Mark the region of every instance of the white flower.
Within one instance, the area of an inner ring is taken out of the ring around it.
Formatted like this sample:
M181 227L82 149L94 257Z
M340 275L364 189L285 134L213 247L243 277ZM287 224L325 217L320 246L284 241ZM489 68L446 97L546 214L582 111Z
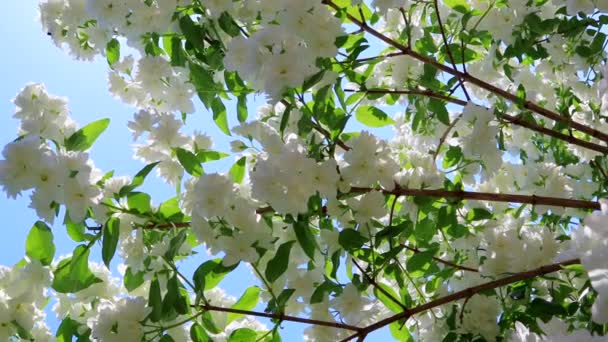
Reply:
M341 294L332 300L331 304L340 314L343 319L348 323L353 324L357 324L363 317L367 315L366 309L372 301L365 297L354 285L349 283L344 288Z
M100 341L138 341L142 339L143 335L143 328L140 322L143 321L153 308L146 307L147 300L141 297L135 298L124 298L116 302L107 301L103 301L99 308L98 316L91 322L92 336Z
M583 226L579 226L577 230L572 233L572 242L577 252L583 266L588 272L592 287L598 292L598 296L592 308L592 317L594 321L600 324L608 323L608 268L605 263L608 257L608 230L606 224L608 217L608 200L600 200L603 209L599 212L595 212L585 217Z
M354 216L357 222L361 224L367 223L370 219L375 218L380 218L386 215L386 211L384 207L384 196L381 192L377 191L372 191L365 194L357 201L352 201L351 207L355 212Z

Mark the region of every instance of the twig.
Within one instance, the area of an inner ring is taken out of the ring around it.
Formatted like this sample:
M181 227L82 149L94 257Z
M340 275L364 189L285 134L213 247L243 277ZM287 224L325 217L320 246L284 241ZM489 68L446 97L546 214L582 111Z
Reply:
M448 261L434 256L431 258L438 262L442 263L453 268L472 272L479 272L477 269L471 268L465 266L459 265L453 262L449 261ZM421 253L421 251L416 247L411 247L404 244L401 244L404 248L411 251L415 253Z
M407 310L407 308L402 302L397 299L387 291L378 284L373 277L370 277L365 271L357 262L354 257L352 260L354 264L368 281L371 285L398 305L404 310Z
M544 205L571 208L601 210L599 202L583 200L560 198L543 196L510 194L477 192L465 191L454 191L439 189L416 189L406 188L396 185L393 190L378 189L374 188L352 187L349 193L366 193L372 191L380 191L385 194L412 196L420 196L448 198L489 201L500 202L525 203L535 205Z
M437 0L433 0L436 16L438 24L444 45L446 49L447 54L451 64L454 70L458 70L456 66L455 60L450 49L442 22L440 14ZM471 101L471 98L461 77L459 77L460 82L459 83L467 100L467 101ZM407 48L411 50L411 47ZM462 50L464 54L464 49L462 49ZM464 66L464 61L463 64Z
M348 330L354 331L358 331L362 330L362 328L346 324L335 322L331 322L319 320L303 318L299 317L280 314L275 314L260 312L221 307L216 306L212 305L204 305L195 306L204 310L232 313L275 319L282 321L288 321L308 324L315 325L331 327Z

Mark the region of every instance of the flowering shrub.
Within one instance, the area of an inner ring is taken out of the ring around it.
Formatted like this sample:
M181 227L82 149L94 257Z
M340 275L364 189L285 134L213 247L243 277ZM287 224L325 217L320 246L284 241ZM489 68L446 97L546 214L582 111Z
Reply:
M4 147L0 164L0 184L8 197L28 195L38 218L27 236L25 258L13 267L0 267L0 338L29 340L170 341L279 341L282 322L307 323L303 338L308 341L364 340L370 333L388 326L394 339L402 341L603 341L608 328L608 202L603 201L608 191L608 68L606 61L608 2L601 0L448 0L412 1L378 0L48 0L40 3L40 20L44 30L59 48L84 61L103 55L109 64L108 91L135 109L128 126L137 142L133 155L146 165L134 176L114 176L113 171L97 169L87 151L110 124L106 118L81 126L70 118L67 99L51 95L42 84L27 84L14 99L15 117L21 121L17 138ZM214 150L212 140L203 132L185 133L187 116L195 112L193 98L198 96L220 130L232 138L232 152ZM242 264L252 270L252 283L237 300L221 290L221 280ZM69 236L77 244L71 256L57 257L50 227L61 213ZM177 189L174 198L154 200L139 188L152 171ZM204 246L214 258L203 260L192 274L181 272L178 261L193 257L197 246ZM236 163L223 173L205 173L204 163L234 155ZM46 326L44 309L51 297L60 324L54 333ZM246 103L257 93L265 94L268 103L250 117ZM102 244L101 264L90 260L92 245ZM120 258L121 279L111 274L110 262ZM230 127L227 113L234 112L239 125ZM361 132L353 122L366 126Z

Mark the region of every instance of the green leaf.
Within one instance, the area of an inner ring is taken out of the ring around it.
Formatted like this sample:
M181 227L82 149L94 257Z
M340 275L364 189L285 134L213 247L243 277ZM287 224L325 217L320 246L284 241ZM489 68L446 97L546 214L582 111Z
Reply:
M152 281L150 285L148 300L148 306L152 308L152 310L149 317L152 322L156 322L160 320L162 316L162 312L163 310L161 293L160 286L159 282L157 277L155 276Z
M316 243L316 239L311 230L307 222L302 220L299 220L295 222L294 221L293 225L297 240L301 247L304 251L307 256L312 260L314 260L315 250L317 248Z
M189 151L182 148L175 148L176 155L179 162L184 168L188 173L196 177L200 176L204 173L202 168L201 163L195 154Z
M417 241L425 243L430 241L434 235L436 231L435 225L433 221L427 218L426 218L416 224L414 231L414 235Z
M463 155L461 148L457 146L449 146L449 147L444 156L442 163L443 169L447 169L458 164L458 162L462 159Z
M305 92L312 87L322 79L326 72L325 70L322 70L305 79L302 86L302 92Z
M86 234L85 231L86 228L84 223L83 222L77 223L67 222L65 223L68 235L73 241L78 242L86 241L89 236L90 238L90 234Z
M237 117L239 122L242 123L246 121L248 116L247 103L247 96L245 95L239 95L237 98Z
M219 97L215 97L211 103L211 107L213 114L213 119L217 126L221 129L224 134L231 136L230 132L227 119L227 115L226 108L223 103Z
M467 213L466 217L467 221L475 221L480 220L491 219L493 218L493 214L487 210L482 208L474 208L470 210Z
M72 257L61 260L54 271L54 278L52 284L52 288L59 293L74 293L87 288L96 283L102 282L102 280L96 277L89 268L88 264L88 260L90 252L90 248L85 245L78 245L73 252Z
M227 33L232 37L238 36L241 32L239 27L232 18L227 12L223 12L220 16L218 20L219 25L222 30Z
M187 57L184 52L182 44L182 40L178 37L171 37L170 46L170 51L168 51L171 59L171 66L177 66L186 67Z
M402 307L385 294L386 293L390 294L392 298L399 300L400 297L394 291L394 290L387 285L381 282L378 282L377 285L384 290L384 292L379 290L378 287L374 287L374 294L378 300L379 300L390 310L395 313L399 313L403 311Z
M179 26L181 31L184 35L188 42L196 49L201 51L204 50L204 42L203 38L205 35L205 33L201 26L197 25L188 15L183 15L179 20Z
M215 91L218 90L213 78L212 72L199 65L191 62L189 65L191 82L196 87L197 93L199 97L203 103L206 109L210 109L212 103L216 97Z
M247 328L240 328L232 332L228 339L228 342L255 342L257 339L257 334L254 330Z
M111 217L106 223L103 230L102 243L102 259L104 263L109 269L110 263L115 253L117 246L119 237L120 229L120 220L115 217Z
M423 252L419 252L414 254L407 259L406 265L408 272L422 271L426 270L431 262L434 255L434 251L425 251Z
M53 240L53 234L50 228L43 221L37 221L32 227L27 237L25 249L26 249L26 255L32 259L40 261L42 265L48 266L52 263L55 253L55 246Z
M310 299L310 304L313 304L323 302L323 300L327 298L329 293L341 293L342 289L340 286L333 282L327 280L321 284L317 286Z
M428 102L428 106L430 111L433 112L440 122L448 126L450 125L449 115L448 111L444 102L436 99L430 99Z
M225 276L238 267L239 263L229 266L224 266L221 258L211 260L207 261L199 266L193 274L193 278L195 289L198 294L202 294L204 290L209 290L215 288Z
M408 326L402 322L398 321L395 321L389 325L389 327L391 334L397 341L404 342L414 342L414 340L410 333L408 329Z
M147 193L139 192L131 192L127 197L127 202L129 209L134 210L141 214L148 213L151 209L151 197Z
M178 196L175 196L163 202L159 205L158 212L164 220L169 221L180 221L183 219L184 215L179 207L179 200Z
M355 117L358 121L367 126L375 128L390 125L396 122L383 111L373 106L359 106L356 111Z
M556 315L560 316L567 315L567 310L563 306L558 303L552 302L547 301L541 298L536 298L530 303L530 307L526 312L534 316L539 316L547 318L547 321L552 316Z
M155 166L161 162L155 162L147 165L138 172L134 177L130 184L122 187L119 192L119 196L123 197L124 196L136 188L142 185L145 179Z
M187 237L187 230L185 229L181 229L178 234L171 239L169 247L166 253L165 254L165 258L172 261L185 241Z
M134 290L138 288L143 284L144 280L144 272L140 272L134 273L130 267L129 266L126 270L125 275L123 281L123 283L125 287L129 292Z
M70 137L66 139L65 146L68 151L84 151L90 148L98 137L104 132L110 123L110 119L105 119L97 120L85 126L74 133Z
M447 6L461 13L466 13L470 11L470 8L468 4L467 0L444 0L443 3Z
M252 286L248 288L235 304L230 307L233 309L244 310L248 311L253 309L258 303L260 291L260 288L256 286ZM230 312L227 316L226 323L227 324L239 318L244 316L243 314L239 314Z
M112 68L114 64L120 60L120 44L117 39L112 39L107 43L106 50L106 54L108 65Z
M211 333L214 334L218 334L222 332L223 330L221 329L216 325L210 312L205 312L201 317L201 322L205 329Z
M289 262L289 257L291 249L295 241L289 241L279 246L275 255L272 259L268 261L267 266L265 271L265 275L268 282L272 283L276 280L287 270Z
M69 317L65 317L61 322L58 328L56 334L56 338L57 336L56 342L72 342L74 337L79 335L77 331L80 324L76 321L73 320Z
M159 340L159 342L175 342L175 341L171 336L171 335L166 334L162 336Z
M206 332L205 329L198 323L196 322L191 326L190 331L190 336L193 342L211 342L213 341Z
M14 320L10 322L17 331L17 337L19 337L19 341L24 341L22 340L29 341L34 341L33 337L30 332L21 326L17 321L18 320ZM8 341L11 341L10 337Z
M229 154L221 152L205 150L201 151L198 151L196 155L198 160L202 163L204 163L219 160L229 156Z
M165 299L167 299L167 303L163 302L163 312L172 311L165 308L174 308L175 312L181 315L184 315L188 313L189 309L187 301L183 295L182 297L181 289L183 289L178 279L177 272L167 281L167 294Z
M353 229L347 228L341 231L339 235L339 240L338 238L339 243L345 250L350 251L358 249L369 240L360 234L361 233Z
M231 168L229 171L229 174L231 178L235 183L239 183L240 184L243 180L245 175L246 157L241 157Z
M289 118L292 110L292 106L290 103L284 111L281 117L280 128L281 137L283 135L286 128L289 122Z

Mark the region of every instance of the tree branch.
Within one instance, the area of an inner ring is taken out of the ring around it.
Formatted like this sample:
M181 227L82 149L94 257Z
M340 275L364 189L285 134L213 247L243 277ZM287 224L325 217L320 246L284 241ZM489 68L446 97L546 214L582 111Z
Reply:
M438 24L444 45L451 64L454 70L458 70L456 66L455 60L450 49L442 22L440 14L437 0L433 0L434 7ZM462 79L463 78L459 78L459 85L462 89L467 101L471 101L471 98ZM408 50L412 50L410 46L408 46ZM463 60L463 66L464 64L464 58ZM464 52L464 48L462 51Z
M348 341L359 336L365 336L372 332L401 319L407 320L414 315L454 301L471 297L476 294L484 291L493 289L511 284L522 280L526 280L558 271L564 266L572 265L581 263L579 259L573 259L567 261L539 267L533 270L517 273L507 277L489 282L460 291L447 296L442 297L430 302L426 303L379 321L360 330L355 334L342 341Z
M439 189L414 189L406 188L396 185L394 190L388 190L372 188L356 187L351 188L350 193L366 193L372 191L380 191L385 194L412 196L418 196L435 197L475 200L500 202L521 203L536 205L542 205L562 207L584 209L601 210L600 202L581 200L531 195L524 195L480 192L462 191L454 191Z
M345 13L347 18L362 29L383 42L424 63L432 66L441 71L457 77L475 85L507 100L516 103L521 102L521 99L516 95L473 76L440 63L425 56L390 38L384 35L352 15ZM523 107L549 119L567 124L571 127L608 143L608 134L602 132L582 124L578 123L567 117L561 116L560 114L547 109L531 101L526 100L523 104ZM338 11L342 11L341 7L337 5L331 0L323 0L323 3L328 5Z
M363 328L341 323L324 321L280 314L275 314L260 312L237 309L232 308L218 307L219 306L201 304L195 307L208 311L224 312L231 313L241 314L249 316L254 316L280 320L281 321L286 321L316 325L336 328L360 332Z
M524 127L542 134L547 135L566 142L604 154L608 154L608 147L574 137L524 120L520 118L506 114L501 114L500 117L513 124ZM402 90L380 89L363 89L359 90L353 89L344 89L345 92L361 92L377 94L399 94L421 96L436 98L444 101L462 106L466 106L469 102L428 90ZM440 144L436 152L438 154L439 148L446 138L453 126L451 124L446 131L442 136L440 140ZM459 118L457 118L451 123L455 124Z
M349 193L360 194L375 191L380 191L384 194L388 195L403 196L415 196L445 198L452 198L462 200L474 200L496 202L521 203L536 205L542 205L580 209L601 210L600 202L583 200L552 197L531 195L525 195L494 193L463 191L453 191L441 189L411 189L395 185L395 189L389 190L376 188L352 187ZM189 227L191 222L180 222L178 223L156 223L141 227L144 229L168 229ZM275 210L271 207L265 207L255 210L259 214L267 213ZM323 207L322 212L326 212L327 208ZM90 229L95 230L96 228Z

